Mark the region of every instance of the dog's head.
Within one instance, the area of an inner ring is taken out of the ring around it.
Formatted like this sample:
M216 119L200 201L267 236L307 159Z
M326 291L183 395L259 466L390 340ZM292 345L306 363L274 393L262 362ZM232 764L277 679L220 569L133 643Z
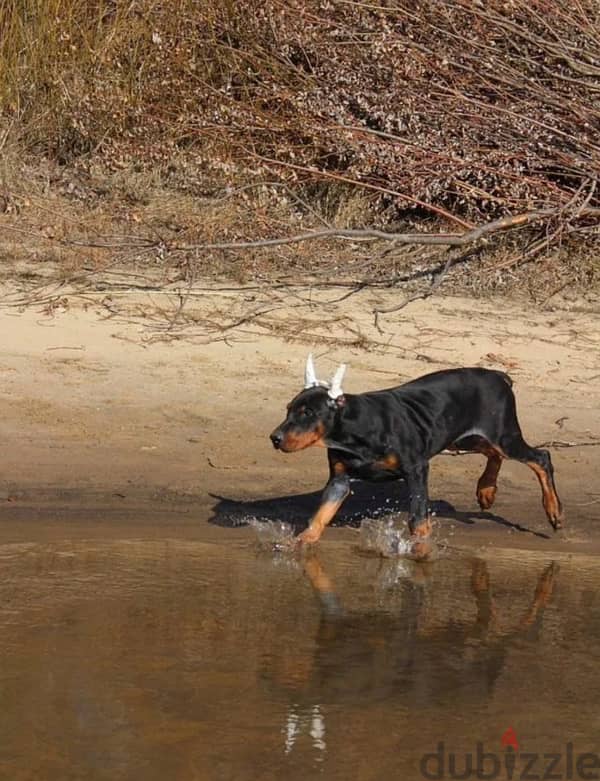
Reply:
M293 452L315 445L326 447L325 441L334 424L337 413L345 403L341 383L346 365L341 365L329 383L317 380L311 355L308 356L305 373L305 387L288 405L286 419L271 433L270 438L275 448L287 452Z

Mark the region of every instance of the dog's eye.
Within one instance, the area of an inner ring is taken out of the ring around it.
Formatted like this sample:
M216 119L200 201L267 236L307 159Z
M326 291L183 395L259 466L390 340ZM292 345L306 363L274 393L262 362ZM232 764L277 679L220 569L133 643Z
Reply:
M301 417L310 417L313 415L313 411L311 409L305 408L303 409L302 409L300 413Z

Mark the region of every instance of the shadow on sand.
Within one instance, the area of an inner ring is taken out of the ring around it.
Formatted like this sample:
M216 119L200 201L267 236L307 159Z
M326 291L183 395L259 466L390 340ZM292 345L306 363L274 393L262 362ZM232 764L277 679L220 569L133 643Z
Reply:
M214 494L210 495L216 500L208 523L224 527L233 528L245 525L252 519L287 522L297 533L306 527L311 516L319 505L321 491L254 500L239 500ZM359 528L364 519L382 518L408 512L408 495L405 483L386 483L375 485L358 482L353 484L352 492L330 525ZM453 520L463 524L473 525L479 520L491 521L519 532L547 539L550 535L531 529L517 522L513 522L488 511L460 511L445 500L432 500L430 504L431 510L436 516Z

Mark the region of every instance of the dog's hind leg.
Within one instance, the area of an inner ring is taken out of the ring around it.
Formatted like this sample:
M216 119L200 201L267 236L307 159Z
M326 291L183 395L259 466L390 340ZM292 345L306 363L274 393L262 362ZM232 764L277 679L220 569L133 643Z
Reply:
M564 521L561 501L558 496L554 480L554 470L549 452L544 449L533 448L527 444L520 434L507 438L503 438L501 449L505 456L522 462L528 465L537 476L542 492L542 502L549 522L555 531L562 527Z
M490 440L483 436L477 435L470 435L459 439L453 446L460 451L480 453L487 457L487 464L477 483L476 495L481 510L488 510L494 503L497 490L497 479L504 456L501 450L493 445Z

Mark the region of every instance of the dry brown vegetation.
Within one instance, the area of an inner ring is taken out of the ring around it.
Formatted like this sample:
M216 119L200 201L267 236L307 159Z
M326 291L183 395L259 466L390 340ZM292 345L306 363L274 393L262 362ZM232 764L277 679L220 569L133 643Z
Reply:
M280 271L338 273L342 266L351 278L396 282L404 276L442 267L445 255L370 244L281 247L234 254L190 246L288 235L313 228L382 226L394 230L461 231L496 218L545 208L551 216L517 235L491 241L476 273L484 290L500 285L536 286L544 275L549 290L571 280L588 287L597 281L597 178L600 171L600 6L593 0L434 0L282 2L275 0L206 3L195 0L6 0L0 3L0 87L3 155L0 202L3 256L53 252L65 267L76 267L83 254L89 266L126 259L229 273L243 278ZM543 258L542 274L516 270L521 261Z

